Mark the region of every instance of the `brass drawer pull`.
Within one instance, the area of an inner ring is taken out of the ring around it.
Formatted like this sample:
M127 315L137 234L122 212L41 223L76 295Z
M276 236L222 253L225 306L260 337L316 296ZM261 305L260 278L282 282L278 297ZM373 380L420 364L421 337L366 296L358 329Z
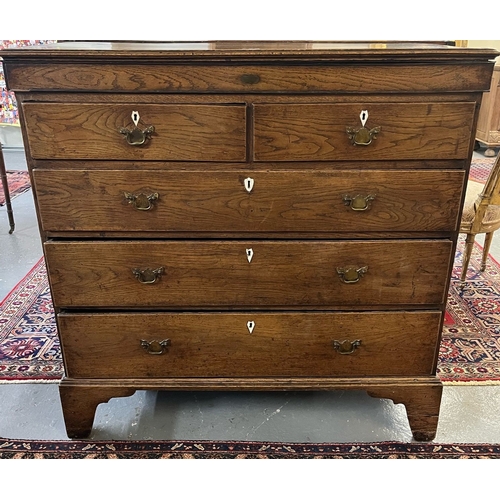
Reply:
M339 354L346 355L352 354L361 344L361 340L356 340L352 341L346 340L341 341L333 340L333 347Z
M346 127L346 131L352 144L355 145L367 146L367 145L371 144L372 140L376 139L376 135L381 131L381 127L375 127L371 129L366 128L365 125L368 119L369 114L367 110L362 110L360 114L360 118L362 126L361 128L357 129L350 127Z
M363 211L367 210L371 207L371 203L375 198L377 196L370 194L365 196L360 194L353 196L347 194L343 196L344 204L349 207L354 211Z
M166 340L159 341L155 340L151 341L141 340L140 343L141 347L145 349L149 354L154 355L161 355L169 351L167 350L171 345L171 339L164 339Z
M160 267L160 268L153 270L149 268L143 269L144 270L138 269L132 269L133 274L141 284L153 284L157 282L160 278L164 271L164 267Z
M249 84L252 85L256 84L260 82L260 76L256 74L245 74L241 75L241 82L245 84Z
M343 282L347 284L353 284L358 282L364 275L368 271L368 266L358 268L353 266L349 267L337 268L337 272Z
M155 203L159 197L159 193L153 193L149 195L145 194L146 193L135 194L124 192L124 196L127 201L134 206L135 209L142 211L147 211L153 208Z
M141 130L138 126L140 120L140 116L138 111L132 111L131 117L134 124L134 126L131 130L123 127L119 129L120 133L125 135L127 143L132 146L141 146L149 139L150 139L155 130L155 126L148 126L144 129Z

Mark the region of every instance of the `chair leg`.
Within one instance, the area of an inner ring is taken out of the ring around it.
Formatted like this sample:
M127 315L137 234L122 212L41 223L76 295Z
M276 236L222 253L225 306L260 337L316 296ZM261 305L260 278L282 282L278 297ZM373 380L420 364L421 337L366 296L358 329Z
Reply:
M485 234L485 238L484 243L483 252L480 271L485 271L486 267L486 264L489 253L490 248L494 232L490 232Z
M474 244L476 234L467 234L463 256L462 267L462 271L460 279L464 284L466 278L467 272L472 251Z
M5 204L7 209L7 213L10 226L9 234L13 233L15 226L12 207L11 202L10 194L8 185L7 180L6 168L4 160L2 148L2 144L0 142L0 175L3 187L5 200Z

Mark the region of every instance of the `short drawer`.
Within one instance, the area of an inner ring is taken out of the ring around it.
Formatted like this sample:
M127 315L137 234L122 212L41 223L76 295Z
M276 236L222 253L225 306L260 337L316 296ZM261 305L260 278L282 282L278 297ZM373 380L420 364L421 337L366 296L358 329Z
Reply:
M302 161L335 160L456 159L468 157L475 106L472 102L436 103L388 103L332 104L325 103L309 104L256 104L254 110L255 136L254 161ZM362 112L365 122L362 126Z
M37 170L33 172L43 229L47 231L164 232L215 232L232 233L292 232L454 231L457 227L459 206L465 175L464 171L402 170L382 171L378 170L290 171L169 171L147 170Z
M111 104L31 103L23 103L29 145L32 158L38 159L162 160L217 161L244 161L246 157L246 108L244 104Z
M45 249L55 305L62 308L83 307L121 308L125 307L186 308L253 308L324 306L442 304L444 297L453 245L451 241L428 240L346 241L239 241L158 241L46 242Z
M68 376L74 378L250 377L281 376L423 376L432 374L436 347L438 342L441 312L420 312L328 313L212 313L76 314L59 314L58 320Z

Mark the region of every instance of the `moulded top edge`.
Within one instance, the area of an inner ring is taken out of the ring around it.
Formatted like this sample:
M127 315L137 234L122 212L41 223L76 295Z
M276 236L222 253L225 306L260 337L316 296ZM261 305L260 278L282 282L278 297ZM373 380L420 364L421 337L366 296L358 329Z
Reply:
M455 59L493 59L500 54L497 50L489 48L478 48L456 47L436 42L366 42L316 41L222 41L188 42L88 41L66 41L50 44L10 48L0 51L0 57L21 59L28 58L129 58L178 58L183 57L206 58L230 57L239 58L301 58L305 57L320 58L345 59L372 58L376 59L401 58L418 60L423 59L436 59L440 60Z

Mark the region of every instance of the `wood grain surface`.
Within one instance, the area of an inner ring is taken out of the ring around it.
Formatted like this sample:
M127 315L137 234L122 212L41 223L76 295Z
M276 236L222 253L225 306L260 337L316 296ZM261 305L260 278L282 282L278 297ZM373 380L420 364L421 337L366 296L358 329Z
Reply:
M161 171L144 169L138 170L53 170L35 169L34 176L42 224L45 231L91 231L126 232L135 231L170 232L271 232L414 231L455 231L458 223L458 202L461 198L465 171L406 170L400 171L363 170L267 171L244 170L236 171ZM140 211L127 201L124 193L152 195L157 193L158 197L149 211ZM344 201L345 195L353 197L358 195L375 197L366 211L354 211ZM244 189L244 181L248 176L254 180L254 186L250 194Z
M444 65L423 64L419 66L402 65L397 68L386 64L368 66L358 65L291 65L278 67L270 65L171 64L167 65L143 64L139 74L134 65L126 64L34 64L28 66L21 64L9 66L9 85L13 90L20 89L41 90L48 88L60 90L150 92L305 92L383 92L442 91L485 91L478 82L485 80L491 71L487 65L471 65L466 67L454 64ZM255 83L245 83L245 75L259 76ZM460 69L461 81L453 78Z
M33 158L89 159L142 160L167 160L244 161L246 157L246 108L243 104L225 105L203 104L199 105L105 104L72 104L24 103L23 110L28 129L28 142ZM155 126L155 131L150 140L138 147L127 144L124 135L119 132L121 128L133 129L134 125L131 118L132 111L138 111L141 118L138 126L143 130L149 126Z
M443 302L452 250L452 242L435 240L351 241L283 241L132 241L48 242L44 244L55 306L60 307L90 307L113 308L168 307L187 308L218 307L225 308L327 306L349 305L430 304L438 305ZM358 269L365 266L369 269L357 284L347 284L342 282L336 269L350 267ZM165 271L154 284L141 284L134 275L132 269L158 269L162 267ZM247 260L247 249L254 250L251 262Z
M207 377L300 376L305 373L311 376L365 376L430 375L432 371L432 359L438 338L441 312L420 312L326 313L262 313L150 314L61 314L58 318L61 331L62 345L69 369L67 376L74 378L141 377L159 378L172 376ZM141 345L141 340L159 341L170 339L169 348L161 355L150 355ZM341 354L332 347L335 340L362 341L352 354ZM248 320L256 324L251 334L247 327Z
M255 128L254 161L294 161L373 159L383 160L398 159L453 159L466 158L469 151L472 121L476 106L473 102L455 103L364 103L360 100L359 104L256 104L254 112ZM368 119L365 126L369 129L380 127L380 132L369 146L353 146L346 132L346 127L361 128L360 115L362 110L368 110Z

